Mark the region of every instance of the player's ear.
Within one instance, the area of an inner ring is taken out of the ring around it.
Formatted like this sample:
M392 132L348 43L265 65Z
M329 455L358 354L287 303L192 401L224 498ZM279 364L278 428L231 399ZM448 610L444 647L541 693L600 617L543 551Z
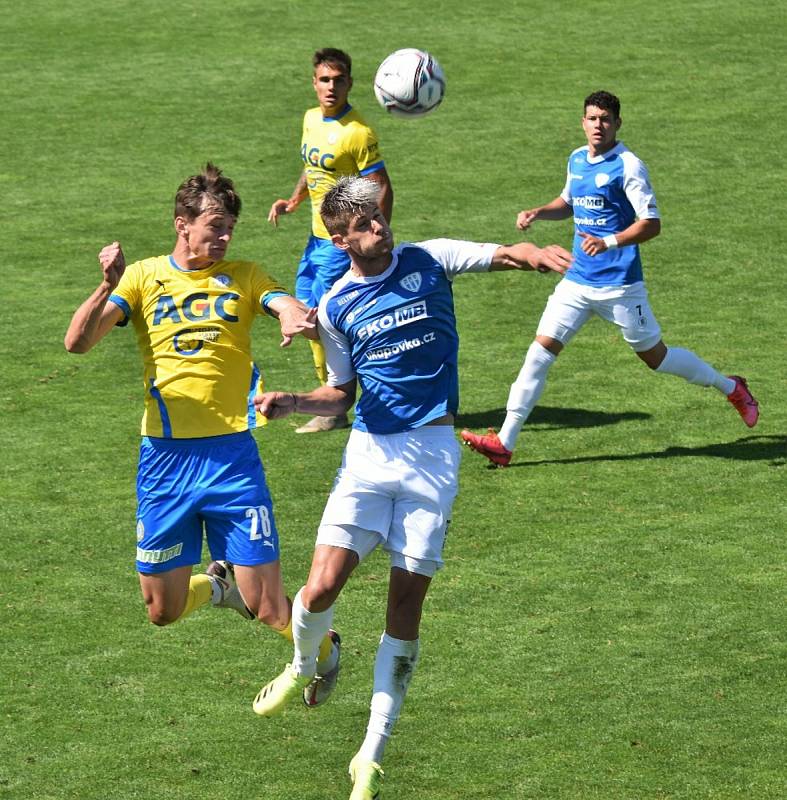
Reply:
M176 216L174 221L174 225L176 232L179 236L186 236L188 231L188 222L185 217L180 216Z
M622 124L622 118L618 117L616 120L615 125L615 129L617 132L620 128Z
M345 251L349 248L349 245L341 234L335 233L331 235L331 242L338 248Z

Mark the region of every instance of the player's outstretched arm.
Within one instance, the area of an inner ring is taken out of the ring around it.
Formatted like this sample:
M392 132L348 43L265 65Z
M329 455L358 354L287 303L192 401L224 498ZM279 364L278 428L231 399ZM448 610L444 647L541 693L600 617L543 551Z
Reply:
M526 230L535 220L560 220L568 218L572 215L572 208L559 196L548 204L519 212L516 221L516 227L521 230Z
M352 406L355 400L356 392L356 379L336 387L324 385L308 393L274 392L268 392L255 396L254 403L257 412L270 419L280 419L288 416L292 413L301 413L320 416L335 416L346 413Z
M83 302L74 314L64 338L64 344L67 351L74 353L86 353L106 335L123 317L123 311L117 305L108 301L111 293L117 286L125 270L125 259L119 242L113 242L102 249L98 255L102 270L102 282L89 298Z
M292 213L308 195L307 181L305 172L302 172L300 177L289 199L278 198L271 206L268 216L268 221L275 226L277 226L279 217L284 214Z
M528 270L537 270L541 272L554 271L562 275L570 267L573 260L571 253L558 245L550 245L540 248L530 242L522 242L514 245L503 245L497 248L493 256L490 270L494 271L515 269Z
M301 334L308 338L317 340L319 336L316 325L317 317L317 308L310 308L292 296L279 296L269 302L267 308L279 319L282 337L281 347L289 346L296 335Z

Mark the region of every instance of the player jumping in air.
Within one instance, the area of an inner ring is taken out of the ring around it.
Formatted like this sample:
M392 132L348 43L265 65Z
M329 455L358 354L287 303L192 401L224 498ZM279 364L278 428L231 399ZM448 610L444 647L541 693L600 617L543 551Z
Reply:
M136 567L150 622L163 626L181 619L203 605L231 607L247 619L258 618L292 642L289 601L284 592L279 559L279 540L263 466L250 429L257 423L252 399L258 387L259 372L250 354L250 329L255 318L264 313L279 320L285 346L296 333L315 333L314 313L284 290L255 263L225 259L242 203L231 181L210 163L203 171L180 184L175 200L176 243L171 253L128 265L118 241L108 245L98 254L103 276L100 287L76 310L64 339L68 352L87 353L113 328L132 322L144 363L145 405L137 482L138 497ZM326 632L320 645L319 681L305 687L304 700L313 703L317 685L336 678L340 646L335 632ZM201 562L203 528L213 560L204 574L192 575L192 566Z
M728 398L749 428L758 420L758 405L741 376L723 376L690 350L664 345L661 330L650 307L644 282L638 245L660 234L660 216L646 166L616 137L621 124L619 98L601 90L585 98L582 125L588 144L575 150L569 157L566 183L562 193L550 203L518 213L517 227L525 231L535 220L563 220L573 215L575 228L573 252L575 261L548 301L518 377L510 389L506 418L498 435L492 428L483 436L466 430L461 432L462 441L500 467L509 465L519 432L544 390L547 374L562 349L594 314L616 325L639 358L655 372L678 376L695 385L712 386Z
M292 623L295 648L292 664L258 693L253 709L262 716L275 715L314 678L319 645L330 628L336 600L354 568L379 544L389 553L391 563L385 628L377 651L370 717L365 738L349 767L353 788L350 800L371 800L379 796L384 749L397 719L418 660L420 621L424 599L434 573L442 566L443 542L457 488L460 449L452 427L458 404L458 342L451 287L454 277L467 273L509 269L565 271L572 261L569 253L556 245L541 249L527 242L506 246L441 239L395 247L386 218L378 203L378 185L359 177L342 179L324 197L321 214L334 244L350 256L351 268L320 301L318 320L327 355L328 383L308 393L268 392L254 399L260 411L272 420L297 412L331 416L346 411L355 401L358 384L362 390L342 464L319 526L308 582L294 598Z
M347 100L352 84L350 55L340 50L326 47L313 55L313 86L320 106L308 110L304 115L301 148L303 171L289 199L278 199L271 206L268 219L275 226L281 214L292 213L307 196L311 200L312 230L297 271L295 291L297 298L310 307L316 307L323 295L349 267L349 259L344 251L334 246L319 213L322 197L342 175L361 175L378 184L380 208L390 223L393 204L393 191L378 144L377 135ZM350 424L345 413L329 417L316 416L297 429L296 433L313 433L346 427ZM311 340L310 344L318 380L323 385L326 381L325 352L320 340Z

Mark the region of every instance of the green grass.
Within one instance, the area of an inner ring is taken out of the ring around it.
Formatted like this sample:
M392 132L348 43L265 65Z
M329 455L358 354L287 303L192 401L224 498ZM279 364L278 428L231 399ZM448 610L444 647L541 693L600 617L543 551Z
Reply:
M762 422L750 432L717 393L648 373L609 327L594 321L561 356L508 470L492 470L467 453L443 570L426 601L420 665L386 759L385 798L588 800L767 800L785 797L785 468L787 447L783 207L784 7L777 2L554 3L333 3L331 8L303 2L73 0L59 5L33 0L4 11L0 65L4 77L3 266L0 511L2 530L0 799L85 800L214 797L319 800L349 795L345 769L365 730L375 647L383 623L387 564L376 554L352 577L336 610L346 649L340 691L314 715L294 708L275 721L255 718L250 699L290 655L283 640L231 614L206 611L164 630L147 624L133 568L135 463L141 405L140 367L132 335L117 331L86 358L66 355L61 340L72 311L97 283L97 250L117 237L131 259L169 251L173 192L182 179L212 158L234 178L245 203L232 253L257 260L290 285L309 225L305 208L274 231L264 221L271 201L290 190L297 176L301 113L312 101L309 60L312 50L329 44L349 49L355 60L354 100L378 130L396 192L395 231L400 241L443 235L511 242L516 211L553 198L562 187L567 152L581 142L581 100L594 88L609 88L623 100L621 137L649 166L665 221L662 236L642 248L648 287L668 344L690 347L721 370L746 374L762 405ZM519 273L458 279L455 292L461 339L462 425L500 424L508 392L554 279ZM341 456L344 434L300 438L287 420L257 434L276 503L287 586L294 592L306 576L318 518ZM401 46L424 46L437 56L449 77L446 100L435 116L412 122L385 117L372 99L371 77L385 54ZM270 387L308 389L312 379L306 342L279 351L275 325L262 321L253 345ZM570 223L536 225L534 241L570 243Z

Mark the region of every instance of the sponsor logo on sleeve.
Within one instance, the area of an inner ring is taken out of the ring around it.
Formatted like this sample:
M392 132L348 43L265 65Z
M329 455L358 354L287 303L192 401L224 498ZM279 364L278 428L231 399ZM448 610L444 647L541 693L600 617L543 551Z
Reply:
M336 302L340 306L342 306L354 299L360 294L358 290L354 290L349 293L338 297Z

